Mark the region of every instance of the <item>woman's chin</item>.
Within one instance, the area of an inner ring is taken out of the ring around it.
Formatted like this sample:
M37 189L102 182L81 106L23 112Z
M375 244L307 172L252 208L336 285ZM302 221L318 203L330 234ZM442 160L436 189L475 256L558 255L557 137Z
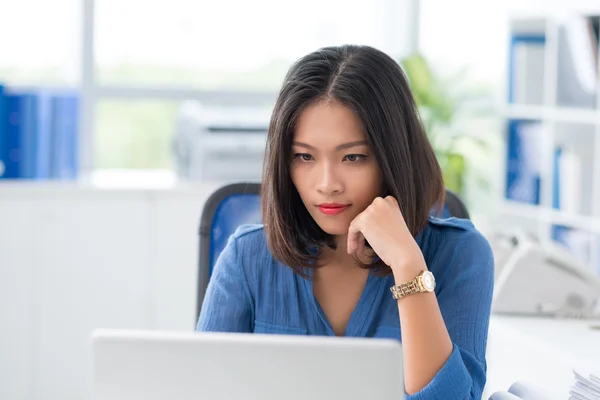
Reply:
M346 236L348 232L349 226L337 224L319 224L320 228L325 232L330 235L335 236Z

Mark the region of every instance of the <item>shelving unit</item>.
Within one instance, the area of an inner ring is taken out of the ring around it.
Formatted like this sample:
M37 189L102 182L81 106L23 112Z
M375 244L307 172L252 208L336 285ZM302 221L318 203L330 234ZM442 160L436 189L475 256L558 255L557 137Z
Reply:
M505 119L506 147L505 152L506 168L503 176L502 213L513 218L542 241L562 244L587 266L600 274L600 81L598 72L600 63L600 6L598 10L574 15L557 14L513 16L510 21L509 73L507 79L506 103L501 110Z

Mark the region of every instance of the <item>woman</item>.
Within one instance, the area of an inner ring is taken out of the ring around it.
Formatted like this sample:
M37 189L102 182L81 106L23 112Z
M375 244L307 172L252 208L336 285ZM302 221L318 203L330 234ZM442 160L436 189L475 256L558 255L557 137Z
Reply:
M405 389L411 399L480 399L486 379L486 345L493 287L493 257L487 240L466 220L437 218L436 214L443 206L445 193L440 168L423 128L406 79L397 63L379 50L363 46L325 47L300 59L289 70L276 103L269 128L262 184L262 213L264 226L241 226L231 238L219 258L205 296L198 324L198 331L217 331L394 338L403 341Z

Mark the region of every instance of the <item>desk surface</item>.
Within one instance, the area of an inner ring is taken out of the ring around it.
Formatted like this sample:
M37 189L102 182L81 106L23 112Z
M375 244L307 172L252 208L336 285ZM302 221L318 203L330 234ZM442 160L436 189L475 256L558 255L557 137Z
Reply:
M543 318L517 317L500 316L494 315L491 320L488 344L488 383L486 392L488 395L499 390L507 390L512 383L518 380L528 382L547 393L549 399L564 399L568 397L568 391L574 380L573 369L586 373L600 374L600 330L591 327L600 325L600 321L570 320Z

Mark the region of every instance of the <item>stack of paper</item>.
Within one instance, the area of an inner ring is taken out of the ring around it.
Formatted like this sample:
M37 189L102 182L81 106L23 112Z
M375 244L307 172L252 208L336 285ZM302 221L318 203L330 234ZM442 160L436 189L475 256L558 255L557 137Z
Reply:
M575 379L575 384L571 387L569 400L600 400L600 378L596 375L589 374L588 377L578 371L574 371Z

